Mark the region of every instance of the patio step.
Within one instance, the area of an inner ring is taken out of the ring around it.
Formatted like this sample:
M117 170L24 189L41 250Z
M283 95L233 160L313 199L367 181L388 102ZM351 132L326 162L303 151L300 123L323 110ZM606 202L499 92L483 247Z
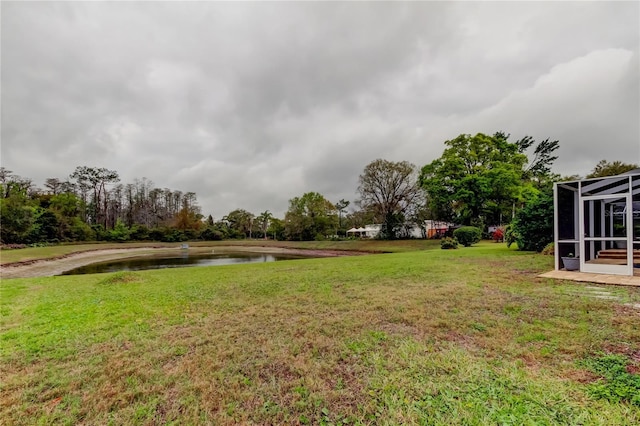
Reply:
M602 250L598 252L598 259L627 259L627 249L608 249L606 250ZM640 261L640 250L636 249L633 251L633 255L634 261Z

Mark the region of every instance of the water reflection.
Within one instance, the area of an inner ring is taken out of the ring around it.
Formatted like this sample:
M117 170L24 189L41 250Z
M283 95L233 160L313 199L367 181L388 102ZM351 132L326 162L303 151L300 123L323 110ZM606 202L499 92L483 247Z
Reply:
M106 262L96 263L79 267L65 272L60 275L91 274L124 271L133 271L155 269L173 268L203 266L215 266L245 263L258 263L305 258L307 256L297 256L278 254L250 253L239 253L191 254L187 251L170 255L137 257Z

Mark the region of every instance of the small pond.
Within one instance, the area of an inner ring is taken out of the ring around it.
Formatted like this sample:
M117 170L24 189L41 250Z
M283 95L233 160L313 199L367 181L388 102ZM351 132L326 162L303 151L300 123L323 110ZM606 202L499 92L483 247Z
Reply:
M190 254L186 251L177 255L160 255L128 258L124 259L95 263L72 269L61 274L64 275L91 274L124 271L133 271L154 269L173 268L204 266L215 266L246 263L260 263L307 258L311 256L298 256L287 254L274 254L242 252L232 253L233 252L204 254Z

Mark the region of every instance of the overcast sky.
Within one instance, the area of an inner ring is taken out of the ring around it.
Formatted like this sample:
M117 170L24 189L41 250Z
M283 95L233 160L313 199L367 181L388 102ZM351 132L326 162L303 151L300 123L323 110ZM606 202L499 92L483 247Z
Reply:
M444 141L463 133L510 132L512 142L523 136L558 139L561 147L554 171L563 175L588 173L600 159L640 163L640 11L638 2L345 3L125 2L1 2L2 166L41 185L47 177L67 178L77 165L104 167L118 171L125 184L146 176L159 188L196 192L204 214L218 218L240 207L256 214L267 209L282 218L291 198L313 190L332 200L355 200L358 176L372 159L407 160L421 167L442 154Z

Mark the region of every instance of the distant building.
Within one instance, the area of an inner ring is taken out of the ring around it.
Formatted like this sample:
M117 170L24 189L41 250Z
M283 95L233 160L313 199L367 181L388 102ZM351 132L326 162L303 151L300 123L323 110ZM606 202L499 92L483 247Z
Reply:
M443 237L447 230L454 225L448 222L428 220L424 222L424 227L422 227L417 224L406 224L399 233L399 238L414 238L418 239ZM368 224L363 227L357 228L352 228L346 231L347 236L353 236L363 238L376 238L381 231L382 225L380 224Z
M450 228L455 226L454 224L447 222L443 221L429 220L425 220L426 236L428 238L442 238L449 229Z
M355 236L363 238L376 238L380 232L381 228L381 224L369 224L364 227L356 228L352 228L346 231L347 236Z

